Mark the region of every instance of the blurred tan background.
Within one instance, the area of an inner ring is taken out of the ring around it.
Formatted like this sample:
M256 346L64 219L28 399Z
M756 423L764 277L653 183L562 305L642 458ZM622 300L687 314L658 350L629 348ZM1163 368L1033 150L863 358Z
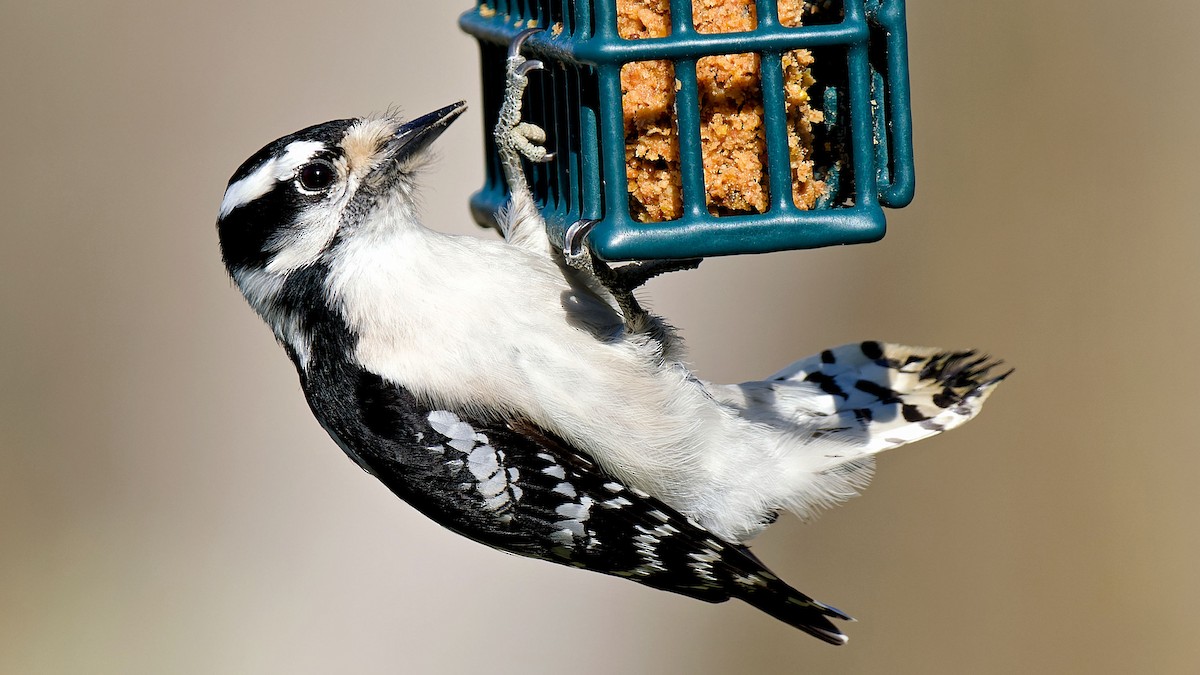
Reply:
M289 362L223 275L213 224L226 179L244 158L271 139L312 123L402 105L411 115L478 94L476 47L454 24L469 2L262 3L99 0L5 4L0 21L0 205L0 673L794 673L1200 673L1200 469L1198 319L1200 228L1196 171L1200 5L1185 0L980 3L914 0L909 8L919 188L913 207L890 214L890 234L878 245L708 261L701 269L652 283L651 304L684 329L700 374L729 382L759 376L826 346L867 338L989 350L1018 368L978 420L961 430L886 456L868 493L806 526L786 517L757 542L758 554L798 587L859 617L847 648L830 648L738 603L710 606L621 581L494 553L427 522L348 461L309 416ZM480 117L475 109L440 141L442 163L428 175L427 222L443 229L474 233L464 201L480 182Z

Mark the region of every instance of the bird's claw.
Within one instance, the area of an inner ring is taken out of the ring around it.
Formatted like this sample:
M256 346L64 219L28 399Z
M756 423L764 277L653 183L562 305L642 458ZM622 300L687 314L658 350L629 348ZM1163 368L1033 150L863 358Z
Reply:
M517 66L515 70L515 75L519 77L526 77L529 72L545 69L542 61L534 59L529 59Z
M563 252L564 259L574 268L592 272L592 265L590 252L586 244L585 239L592 229L599 221L595 219L581 219L570 226L565 233Z
M543 31L539 28L527 28L516 35L510 44L507 55L510 59L515 56L519 56L523 44L533 35Z

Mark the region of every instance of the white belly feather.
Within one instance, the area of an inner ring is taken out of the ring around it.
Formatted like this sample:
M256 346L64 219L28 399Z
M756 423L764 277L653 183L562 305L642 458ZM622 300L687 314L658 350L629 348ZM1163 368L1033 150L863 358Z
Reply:
M569 286L554 262L503 243L413 229L365 244L349 243L340 253L329 280L330 296L341 301L347 320L359 337L356 357L370 370L426 399L431 405L526 418L570 442L624 481L653 494L727 539L742 539L757 531L766 517L793 502L780 475L798 470L783 461L785 436L779 430L741 418L735 408L715 401L681 363L661 363L654 345L621 334L620 316L614 313L606 326L596 299ZM473 260L474 270L455 269L454 261Z

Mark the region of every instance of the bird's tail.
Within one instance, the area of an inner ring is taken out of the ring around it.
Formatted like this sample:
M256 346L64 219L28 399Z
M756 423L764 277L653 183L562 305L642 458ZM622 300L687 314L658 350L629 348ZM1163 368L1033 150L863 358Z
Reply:
M859 487L870 475L872 455L952 429L973 418L996 386L1012 372L993 373L1000 362L972 351L950 351L865 341L839 347L795 363L760 383L747 383L740 402L749 417L764 421L773 418L779 423L790 421L808 430L823 455L834 445L818 442L822 438L857 441L836 443L837 448L851 447L840 458L832 455L824 476L834 484L825 486L836 499L846 495L846 488ZM835 608L819 603L791 588L768 572L761 575L766 584L742 586L741 600L832 645L844 644L848 639L829 619L854 620ZM754 559L747 549L742 552Z
M973 350L954 351L872 342L844 345L794 363L771 377L767 383L784 392L791 386L817 389L822 394L806 412L805 424L816 424L813 435L861 441L856 449L858 456L871 455L956 428L974 417L997 385L1013 371L994 374L1000 362Z
M949 430L973 418L999 382L1010 373L993 374L998 362L972 351L950 351L865 341L835 348L794 363L764 381L722 386L709 386L710 395L737 410L744 419L783 432L796 481L791 496L785 497L782 506L802 517L853 496L864 487L871 477L875 454Z
M734 596L761 611L830 644L838 646L845 644L849 639L830 619L854 622L852 617L835 608L817 601L791 587L763 567L748 549L742 548L741 552L757 564L758 572L748 574L738 580Z

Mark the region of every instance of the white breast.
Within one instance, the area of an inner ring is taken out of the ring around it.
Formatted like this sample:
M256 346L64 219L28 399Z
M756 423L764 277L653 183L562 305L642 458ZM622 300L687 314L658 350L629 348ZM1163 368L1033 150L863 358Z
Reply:
M644 489L731 539L757 528L758 521L781 500L765 486L778 468L767 429L739 417L730 407L717 403L681 363L662 363L654 345L623 333L619 317L581 289L572 288L553 261L501 242L445 235L416 227L381 235L350 239L337 251L327 288L359 338L356 357L366 367L436 406L498 417L523 417L564 438L634 487ZM730 513L730 499L737 500L736 515Z

